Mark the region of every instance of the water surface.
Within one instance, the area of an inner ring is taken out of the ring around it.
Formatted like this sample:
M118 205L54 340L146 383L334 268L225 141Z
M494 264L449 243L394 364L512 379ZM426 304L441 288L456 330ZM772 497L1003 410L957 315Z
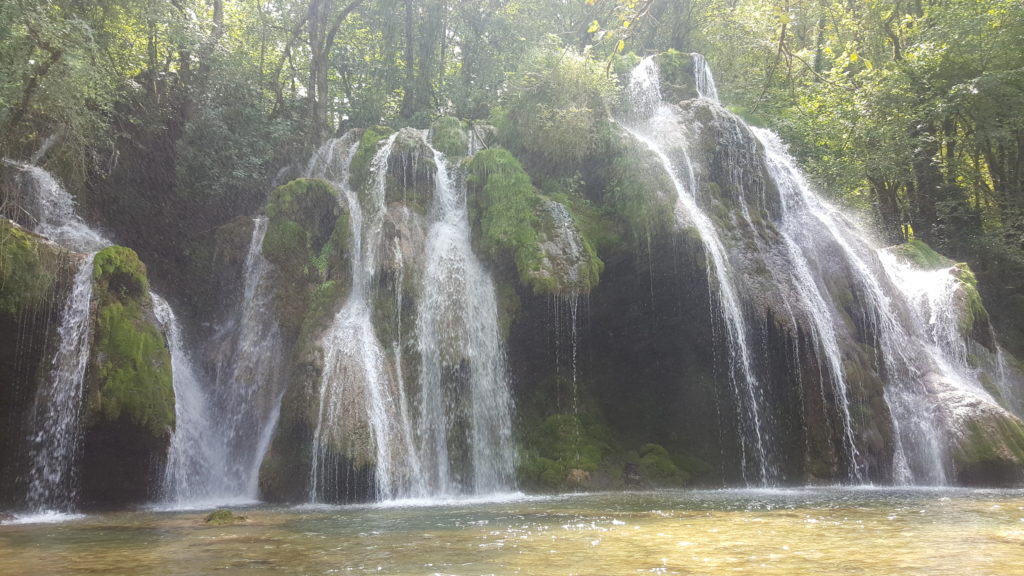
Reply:
M56 524L9 524L0 526L0 574L102 574L106 575L281 574L530 574L676 574L699 575L744 574L797 576L826 574L891 575L1024 575L1024 492L939 489L810 488L793 490L670 491L537 497L512 496L491 501L449 502L409 501L373 506L273 508L258 506L235 510L249 518L243 525L205 526L202 511L135 511L87 516Z

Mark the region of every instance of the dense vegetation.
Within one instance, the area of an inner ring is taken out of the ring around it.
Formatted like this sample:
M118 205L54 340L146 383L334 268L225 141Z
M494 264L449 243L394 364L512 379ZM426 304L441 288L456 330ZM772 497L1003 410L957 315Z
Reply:
M179 0L170 2L13 1L0 8L0 153L25 159L55 135L46 164L74 189L94 192L80 201L116 229L154 239L152 226L136 224L132 215L156 209L168 215L156 230L189 241L235 216L240 206L258 206L275 170L307 153L326 136L353 127L415 125L423 128L442 115L509 123L525 137L550 137L552 157L522 159L531 170L549 165L571 166L601 141L592 138L600 119L589 116L587 105L605 87L579 82L572 91L544 92L573 82L545 82L545 74L574 69L556 64L572 50L585 56L578 65L590 73L611 75L628 56L669 49L704 52L717 72L725 101L747 119L779 130L818 181L843 203L868 213L886 242L918 237L955 259L968 261L979 274L1002 324L1024 315L1024 145L1024 12L1016 0L938 1L874 0L847 3L835 0L489 0L478 2L431 0ZM531 92L544 103L524 118L494 94ZM1003 326L1014 348L1024 342L1019 326ZM139 250L160 253L159 247L143 238Z

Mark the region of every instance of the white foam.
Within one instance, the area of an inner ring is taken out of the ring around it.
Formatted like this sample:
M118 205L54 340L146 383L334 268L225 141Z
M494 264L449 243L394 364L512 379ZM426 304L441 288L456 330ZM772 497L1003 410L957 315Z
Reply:
M62 523L74 520L85 518L87 515L49 510L34 512L26 514L17 514L10 520L0 521L0 525L16 525L39 524L51 524Z

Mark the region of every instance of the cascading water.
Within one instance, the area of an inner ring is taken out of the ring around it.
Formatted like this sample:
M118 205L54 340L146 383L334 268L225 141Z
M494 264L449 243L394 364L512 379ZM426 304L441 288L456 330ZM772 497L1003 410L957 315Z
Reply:
M49 376L38 388L34 409L34 432L31 436L28 505L36 512L49 509L66 511L74 509L76 501L75 469L82 441L81 421L85 373L90 351L90 307L92 295L93 261L96 253L113 243L86 224L77 213L74 200L54 177L40 167L5 161L19 170L21 198L17 199L21 210L34 222L33 231L70 250L85 254L73 281L70 293L61 315L56 351ZM190 486L202 475L217 475L219 456L201 442L209 431L205 402L182 341L180 328L170 306L158 294L150 293L157 319L163 326L171 352L178 426L193 434L175 434L167 473L176 480L175 485Z
M312 159L307 174L330 180L340 192L352 227L352 291L320 343L325 354L312 456L310 498L314 503L336 492L343 479L336 477L341 466L340 455L352 460L361 454L372 462L377 499L414 498L503 491L512 487L511 404L498 325L493 283L471 248L464 184L460 174L427 142L426 133L407 129L390 136L379 148L370 163L371 181L362 195L349 185L349 167L358 145L353 133L327 143ZM389 250L397 276L396 309L401 311L405 264L401 244L386 242L382 233L389 166L395 161L417 163L416 158L391 159L397 138L401 136L429 150L436 167L434 205L423 254L424 265L416 307L415 345L420 363L416 387L406 383L402 367L405 344L398 340L381 345L373 323L375 284L381 251Z
M27 501L29 508L37 512L49 509L67 511L74 508L76 492L75 468L81 441L81 412L85 371L89 354L90 304L92 293L92 264L95 253L111 243L99 233L87 226L76 212L74 200L53 176L40 167L4 160L19 171L19 208L33 223L33 231L67 249L85 254L74 277L70 293L62 311L58 332L58 342L49 375L37 390L33 417L34 431L30 439L30 465Z
M844 367L848 352L834 303L838 300L827 274L846 274L858 294L862 318L878 361L877 371L884 380L883 396L888 405L894 437L892 476L899 483L945 484L951 460L945 449L962 432L957 429L963 417L980 404L983 410L1002 412L978 380L978 371L970 367L968 347L960 328L965 297L953 270L921 271L878 249L844 215L815 194L778 137L765 129L750 128L718 105L714 81L704 59L694 55L694 69L701 106L709 107L713 115L730 121L725 127L738 138L733 145L760 144L763 166L778 193L779 210L772 217L777 240L761 248L779 259L770 273L779 290L789 290L793 296L780 303L790 316L807 328L816 355L824 365L821 378L831 386L833 410L842 425L840 437L849 480L856 482L865 478ZM729 253L720 239L717 225L702 214L692 197L699 186L687 149L688 127L680 123L681 109L659 101L656 62L646 58L631 75L632 118L623 125L662 161L680 195L680 223L694 226L702 238L717 286L730 342L730 361L745 367L739 374L750 375L749 352L744 352L746 331L738 301L739 290L729 276ZM738 201L744 223L754 231L755 221L741 192ZM756 393L756 378L744 382ZM747 392L747 397L756 401L759 395ZM689 187L679 175L686 174Z
M698 53L691 53L694 71L695 86L699 96L714 102L719 102L718 92L710 66L703 55Z
M341 193L348 210L353 236L351 255L351 290L348 300L336 316L321 342L325 355L319 395L318 422L314 433L310 490L310 501L319 501L327 491L335 489L341 479L336 477L338 447L354 440L344 437L347 421L365 420L371 436L362 441L371 445L358 448L373 453L377 497L383 499L422 492L414 450L396 436L395 424L401 422L394 412L396 401L387 356L376 335L372 321L371 285L377 264L385 205L386 170L397 133L394 133L373 157L371 168L375 179L368 191L367 205L362 207L358 194L349 184L349 168L358 143L352 135L328 142L315 156L308 171L309 175L330 180Z
M178 503L200 501L218 495L211 487L211 479L227 478L228 473L224 465L227 460L223 444L211 413L211 405L208 395L194 369L191 358L184 344L180 326L172 309L166 301L155 293L151 293L155 314L165 332L171 356L175 400L176 426L171 441L164 479L163 492L166 499Z
M775 474L770 458L770 438L760 383L755 371L753 357L747 339L746 323L736 286L729 265L726 250L711 219L700 207L695 198L697 184L680 125L673 107L662 101L657 68L653 58L646 58L630 73L629 92L633 118L622 123L623 127L657 157L670 177L677 194L676 217L680 225L695 227L705 249L709 270L716 288L726 330L729 348L729 378L735 393L742 429L740 436L741 466L744 478L762 484L772 483ZM678 158L675 162L669 153L677 154Z
M202 499L256 499L258 491L258 472L278 419L283 388L279 371L283 355L279 325L274 317L271 288L268 279L274 269L262 254L263 240L267 230L267 218L254 218L251 239L244 266L244 281L238 312L238 323L230 352L217 366L216 387L209 395L211 404L219 415L216 436L202 440L209 446L206 450L221 454L223 465L206 470L192 485L197 491L177 491L177 500ZM204 433L201 427L189 433L199 436Z
M511 403L498 321L494 285L489 275L472 251L466 203L466 187L460 174L454 174L443 154L433 149L433 157L436 164L434 222L429 229L426 253L427 257L417 321L417 335L421 360L419 416L417 432L430 494L460 492L491 493L511 488L514 462L511 446ZM465 464L470 478L452 476L453 460ZM452 446L461 448L465 454L449 454Z

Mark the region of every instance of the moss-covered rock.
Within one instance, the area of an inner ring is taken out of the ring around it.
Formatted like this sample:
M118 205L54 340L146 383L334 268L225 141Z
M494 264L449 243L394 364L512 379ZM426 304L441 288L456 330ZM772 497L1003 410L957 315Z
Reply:
M356 151L349 166L349 185L355 190L363 191L372 181L371 167L373 159L377 152L381 143L387 139L393 131L389 128L377 126L363 131Z
M471 196L469 201L474 231L481 249L493 261L509 260L514 262L520 284L539 294L587 293L595 286L604 267L592 244L576 225L573 215L565 205L543 196L533 187L530 177L511 153L503 148L490 148L476 154L470 163L468 181Z
M92 340L85 379L86 401L84 420L85 436L80 476L82 504L90 507L120 505L142 502L153 497L158 486L175 421L175 404L171 357L163 332L154 314L145 267L132 249L113 245L96 254L93 263Z
M661 89L664 98L671 102L678 102L682 100L693 99L699 96L696 85L694 59L691 54L677 51L673 49L655 56L655 62L658 66Z
M325 320L348 291L349 287L351 229L347 212L342 207L334 187L322 179L297 179L272 191L267 207L268 226L262 249L264 255L275 267L275 302L279 320L287 338L304 343L322 328Z
M132 250L117 245L101 250L93 260L93 297L94 301L93 344L90 354L88 420L94 423L126 420L155 438L168 438L174 427L175 412L170 354L160 328L153 314L145 267Z
M204 523L206 524L218 526L229 525L240 523L247 521L246 517L234 514L231 510L223 509L219 509L207 514L204 518Z
M422 214L427 213L433 203L437 165L433 156L433 151L425 139L422 131L407 128L399 131L393 142L387 161L385 199L387 203L400 202Z
M953 461L956 480L958 484L987 486L1000 485L1019 485L1024 482L1024 424L1009 414L991 411L982 416L966 422L961 435L953 449Z
M904 243L890 248L892 252L901 258L913 264L919 268L925 270L948 268L954 265L954 261L938 253L927 244L919 239L912 239Z

